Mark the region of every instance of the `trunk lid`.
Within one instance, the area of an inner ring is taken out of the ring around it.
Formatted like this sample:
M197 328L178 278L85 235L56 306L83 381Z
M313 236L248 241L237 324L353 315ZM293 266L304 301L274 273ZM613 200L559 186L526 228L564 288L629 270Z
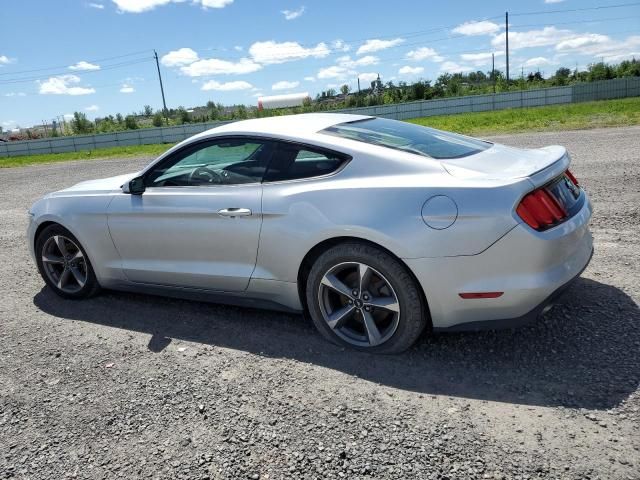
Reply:
M439 160L450 175L460 178L467 179L508 180L524 178L529 178L536 187L549 181L563 172L568 166L569 160L564 147L560 146L550 146L538 149L523 149L494 144L491 148L470 156L452 159Z

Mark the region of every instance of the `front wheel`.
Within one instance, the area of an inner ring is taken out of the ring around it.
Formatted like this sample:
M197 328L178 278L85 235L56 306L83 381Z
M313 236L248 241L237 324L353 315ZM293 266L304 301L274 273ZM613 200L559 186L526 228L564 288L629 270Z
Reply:
M357 349L379 353L396 353L406 350L417 340L427 324L426 313L418 286L402 264L386 252L372 246L356 243L336 245L321 255L312 267L307 281L306 292L307 303L312 320L320 333L332 342Z
M66 229L57 224L46 227L38 236L35 243L35 252L38 269L42 277L49 287L57 294L65 298L75 299L86 298L96 294L100 288L87 255L77 239Z

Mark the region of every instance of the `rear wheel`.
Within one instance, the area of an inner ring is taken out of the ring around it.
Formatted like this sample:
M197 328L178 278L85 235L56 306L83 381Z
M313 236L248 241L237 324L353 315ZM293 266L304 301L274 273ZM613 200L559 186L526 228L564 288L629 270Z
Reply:
M307 304L314 324L323 335L332 342L358 349L380 353L397 353L409 348L421 334L427 323L424 306L417 285L404 266L389 254L372 246L356 243L348 243L333 247L320 256L311 269L306 286Z
M66 298L77 299L91 297L99 290L99 285L87 256L79 241L66 229L59 225L52 225L45 228L36 239L35 250L38 269L41 275L49 287L57 294Z

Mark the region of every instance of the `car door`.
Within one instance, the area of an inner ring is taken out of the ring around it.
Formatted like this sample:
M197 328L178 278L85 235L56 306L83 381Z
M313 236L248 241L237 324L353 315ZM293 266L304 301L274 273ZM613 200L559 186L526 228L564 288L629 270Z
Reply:
M137 283L235 292L245 290L255 266L262 218L261 205L262 190L261 181L273 147L271 142L247 138L213 139L188 146L176 152L147 171L143 178L145 189L142 195L117 194L108 208L108 224L110 233L121 259L123 272L130 281Z

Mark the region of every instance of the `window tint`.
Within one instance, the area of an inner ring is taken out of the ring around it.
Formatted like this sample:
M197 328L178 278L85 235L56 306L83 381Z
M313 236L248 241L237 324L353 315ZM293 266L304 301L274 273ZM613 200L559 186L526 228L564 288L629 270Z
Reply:
M285 144L280 144L277 148L274 154L265 177L265 181L274 181L298 179L315 177L325 175L333 172L340 168L347 158L334 153L316 151L293 145Z
M492 144L487 142L456 134L404 122L379 118L374 118L339 124L321 131L323 133L408 152L437 159L449 159L465 157L488 149Z
M178 152L161 164L148 175L146 184L153 187L172 186L209 186L233 184L254 183L262 180L270 154L272 143L252 140L233 139L209 142L193 147L187 147L184 151Z

